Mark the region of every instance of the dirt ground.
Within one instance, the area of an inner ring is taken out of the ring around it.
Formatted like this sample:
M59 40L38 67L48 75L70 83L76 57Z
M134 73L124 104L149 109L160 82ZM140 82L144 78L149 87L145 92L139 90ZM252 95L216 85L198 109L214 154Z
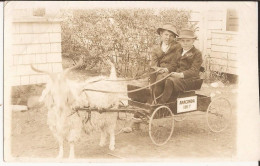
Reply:
M174 132L168 143L162 146L157 146L153 144L149 136L147 125L142 125L140 131L136 131L129 133L121 133L116 136L116 147L115 151L110 151L107 146L102 148L98 146L99 142L99 137L98 133L94 133L90 137L83 132L80 142L76 143L75 148L76 157L83 159L136 159L149 160L158 159L195 158L232 158L236 153L236 98L237 94L236 89L236 85L230 85L226 87L218 88L211 87L207 84L202 84L201 93L208 95L214 93L218 96L224 96L229 100L232 106L232 115L231 124L227 129L222 132L218 133L211 132L207 125L205 115L193 115L197 112L187 114L187 118L183 121L179 122L175 122ZM47 111L45 107L39 107L23 112L13 112L12 116L11 151L13 157L46 158L54 158L58 153L58 145L53 136L46 123ZM68 157L68 146L65 142L65 158Z

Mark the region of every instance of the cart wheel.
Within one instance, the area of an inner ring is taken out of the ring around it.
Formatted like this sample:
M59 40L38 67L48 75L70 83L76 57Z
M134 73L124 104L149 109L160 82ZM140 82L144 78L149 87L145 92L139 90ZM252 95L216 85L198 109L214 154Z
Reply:
M161 146L167 143L169 139L170 139L174 129L174 121L173 114L168 106L161 106L157 108L156 108L154 112L153 112L149 122L149 135L152 141L155 145Z
M178 115L174 116L174 120L178 122L184 121L184 120L188 117L183 114Z
M207 111L206 115L208 127L209 127L211 131L216 132L220 132L226 129L228 126L231 120L231 115L232 111L230 102L225 98L221 97L219 98L213 99L209 105Z
M115 135L116 135L120 134L127 125L127 124L131 119L133 116L133 114L132 113L122 112L118 112L117 123L115 131Z

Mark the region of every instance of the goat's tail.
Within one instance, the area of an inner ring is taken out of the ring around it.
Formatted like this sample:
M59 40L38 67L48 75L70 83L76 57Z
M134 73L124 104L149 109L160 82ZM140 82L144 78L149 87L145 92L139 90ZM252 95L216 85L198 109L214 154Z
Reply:
M111 62L110 64L111 66L110 74L109 78L112 79L117 79L117 75L116 70L114 63Z

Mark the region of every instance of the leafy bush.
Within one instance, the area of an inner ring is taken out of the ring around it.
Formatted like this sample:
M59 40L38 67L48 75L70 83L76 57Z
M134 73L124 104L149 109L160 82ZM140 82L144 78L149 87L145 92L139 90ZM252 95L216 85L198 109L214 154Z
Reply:
M150 52L154 45L159 43L159 35L156 34L156 29L165 23L169 22L176 26L178 30L187 25L190 17L190 11L171 9L164 9L157 11L153 9L90 9L86 10L63 10L62 15L63 21L61 25L62 27L62 51L64 57L69 57L75 63L80 63L82 68L97 70L98 71L107 70L108 68L103 61L104 57L112 55L116 62L116 65L119 75L126 77L133 77L141 74L147 71L150 58Z

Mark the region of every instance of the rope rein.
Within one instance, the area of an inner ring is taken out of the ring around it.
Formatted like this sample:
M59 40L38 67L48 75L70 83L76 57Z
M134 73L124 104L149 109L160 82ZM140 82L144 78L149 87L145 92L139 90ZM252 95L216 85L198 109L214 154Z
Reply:
M108 91L104 90L90 89L87 88L82 90L83 91L92 91L104 93L133 93L144 89L149 88L154 85L162 81L171 75L171 73L167 74L166 76L159 80L153 83L143 87L129 91Z
M101 79L103 78L89 82L87 83L93 83L101 81L108 81L115 82L119 82L123 81L121 82L136 80L142 79L144 77L142 77L144 74L143 75L135 77L136 78L122 79L113 80L109 79ZM157 73L159 71L155 71L153 72L148 73L151 74L149 75Z

